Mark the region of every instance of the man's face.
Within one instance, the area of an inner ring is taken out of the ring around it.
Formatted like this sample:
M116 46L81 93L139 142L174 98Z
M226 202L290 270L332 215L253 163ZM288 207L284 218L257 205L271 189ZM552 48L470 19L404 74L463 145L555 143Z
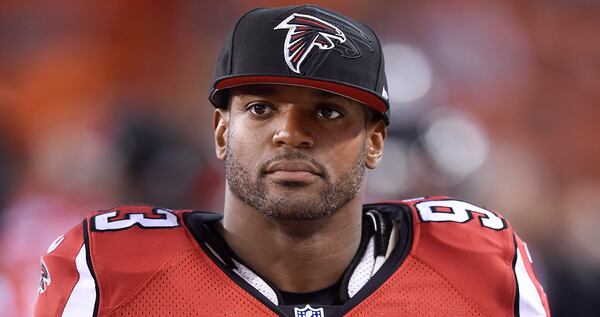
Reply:
M307 221L322 218L332 214L358 195L362 187L367 161L367 152L372 144L372 135L382 123L376 124L372 123L364 106L347 98L314 89L282 85L250 85L232 89L228 113L222 112L220 118L226 126L226 132L219 129L217 121L217 134L221 133L225 141L224 152L221 158L225 159L227 185L232 193L239 199L267 216L282 220Z

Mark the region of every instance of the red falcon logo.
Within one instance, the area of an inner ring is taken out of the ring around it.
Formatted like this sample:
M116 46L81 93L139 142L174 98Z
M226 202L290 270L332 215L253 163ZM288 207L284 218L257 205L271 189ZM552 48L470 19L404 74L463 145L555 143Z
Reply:
M315 46L322 50L329 50L335 47L335 41L343 44L346 40L346 36L340 29L329 23L315 17L309 15L294 13L277 25L273 30L282 29L288 29L284 45L284 58L289 68L296 73L300 73L300 66Z
M51 282L51 279L49 271L44 261L42 259L41 261L41 273L39 285L39 289L38 290L40 294L46 291Z

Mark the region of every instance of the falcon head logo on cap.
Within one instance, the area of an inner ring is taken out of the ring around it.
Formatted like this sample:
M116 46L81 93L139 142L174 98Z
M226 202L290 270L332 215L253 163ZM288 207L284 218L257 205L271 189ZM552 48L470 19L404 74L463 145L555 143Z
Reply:
M38 291L40 294L46 291L51 282L50 274L44 261L42 259L41 261L41 272L39 286Z
M344 43L346 40L346 36L340 29L329 23L310 15L293 13L274 28L274 30L283 29L288 29L284 45L284 58L289 68L296 73L300 74L300 68L303 62L315 47L321 50L329 50L335 47L339 43Z

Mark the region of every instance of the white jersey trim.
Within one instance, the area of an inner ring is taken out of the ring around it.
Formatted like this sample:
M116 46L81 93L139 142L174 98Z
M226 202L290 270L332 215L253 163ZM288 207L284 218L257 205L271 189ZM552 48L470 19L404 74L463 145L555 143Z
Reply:
M278 299L276 294L274 290L261 278L258 275L248 268L234 259L231 260L235 263L237 268L233 270L237 274L243 279L257 290L263 295L270 301L276 305L278 305Z
M366 249L359 263L354 270L350 278L348 286L348 294L350 298L354 297L358 291L364 287L374 274L375 272L376 261L375 256L375 238L371 237Z
M77 270L79 275L79 279L72 291L69 297L61 316L64 317L92 317L94 313L94 309L96 300L96 284L87 263L87 256L86 249L84 244L78 253L75 260Z
M517 247L517 259L515 268L515 272L517 280L519 293L519 312L521 317L530 317L547 316L539 294L533 281L527 271L521 255L521 250ZM526 249L527 253L528 255L528 250Z

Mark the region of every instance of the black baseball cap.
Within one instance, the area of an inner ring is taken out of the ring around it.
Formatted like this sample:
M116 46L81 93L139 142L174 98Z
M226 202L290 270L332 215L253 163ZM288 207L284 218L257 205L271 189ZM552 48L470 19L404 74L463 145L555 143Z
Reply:
M357 101L381 114L386 124L389 124L390 109L389 105L383 55L379 40L374 32L367 26L331 10L311 5L271 8L258 8L244 14L237 22L228 37L218 60L209 99L215 107L227 108L228 98L227 90L233 87L251 84L279 84L294 85L318 89L338 94Z

